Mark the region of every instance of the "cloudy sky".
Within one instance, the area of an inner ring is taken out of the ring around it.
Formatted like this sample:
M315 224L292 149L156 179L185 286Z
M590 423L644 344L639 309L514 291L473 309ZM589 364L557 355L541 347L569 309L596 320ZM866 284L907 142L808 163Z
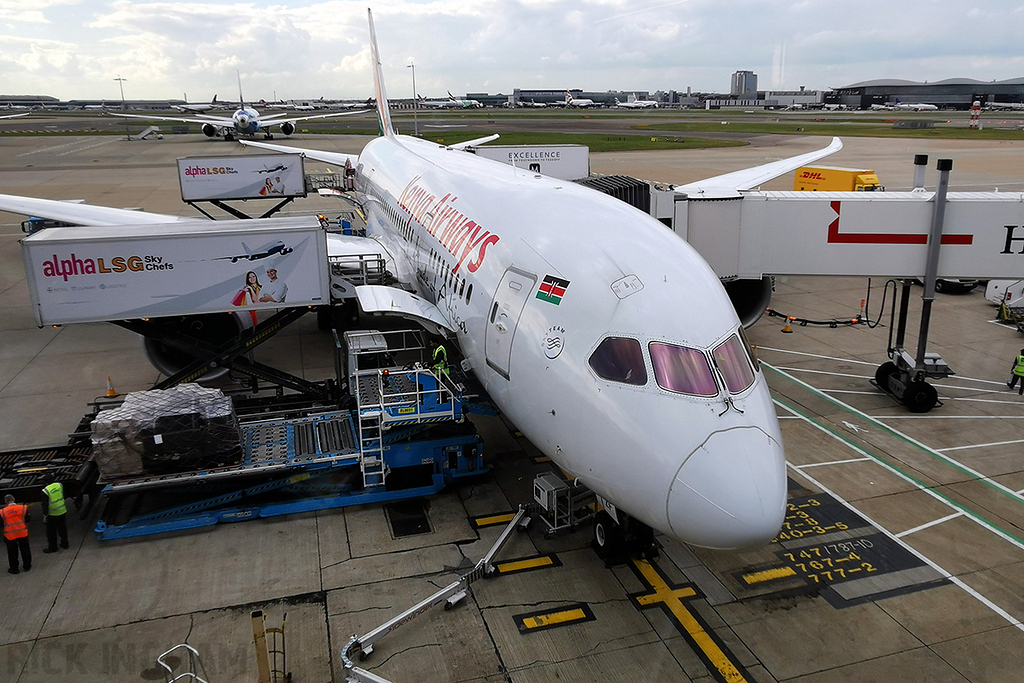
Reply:
M410 62L414 64L418 92L427 97L470 92L511 93L512 89L665 90L728 92L732 72L749 69L758 74L759 89L831 88L883 77L931 81L954 77L995 80L1024 77L1024 0L990 0L982 5L962 0L838 3L833 0L393 0L376 6L366 2L299 0L279 4L225 0L154 2L127 0L0 0L0 94L119 99L119 75L127 98L180 98L186 92L190 101L236 98L238 69L246 98L367 98L371 93L366 6L372 7L391 98L412 95Z

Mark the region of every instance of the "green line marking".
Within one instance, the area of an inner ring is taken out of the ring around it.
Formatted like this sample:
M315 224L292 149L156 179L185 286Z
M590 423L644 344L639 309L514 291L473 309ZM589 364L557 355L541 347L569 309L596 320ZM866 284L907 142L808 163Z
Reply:
M854 451L862 454L883 465L946 503L953 508L960 511L981 525L992 530L1024 549L1024 541L927 484L893 464L883 457L850 440L847 436L824 424L780 398L773 397L773 401L845 444ZM1019 502L1024 502L1024 498L977 473L969 470L924 445L894 430L870 416L825 394L819 390L761 360L761 365L769 369L819 397L846 411L860 416L879 428L926 453L938 458L971 477L971 481L979 481Z

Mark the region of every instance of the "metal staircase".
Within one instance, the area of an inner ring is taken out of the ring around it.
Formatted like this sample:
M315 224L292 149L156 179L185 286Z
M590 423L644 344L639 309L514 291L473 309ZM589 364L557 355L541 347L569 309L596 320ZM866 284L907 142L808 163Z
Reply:
M384 485L387 472L383 457L383 444L382 411L380 405L367 407L358 405L360 449L361 453L360 466L363 478L364 489Z

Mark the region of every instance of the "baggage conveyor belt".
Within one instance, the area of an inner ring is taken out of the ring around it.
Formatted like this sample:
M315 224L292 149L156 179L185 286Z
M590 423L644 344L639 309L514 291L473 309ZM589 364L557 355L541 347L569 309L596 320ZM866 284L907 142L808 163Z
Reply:
M106 493L121 493L162 488L173 485L217 481L278 473L284 475L286 470L328 465L335 466L359 463L359 452L354 433L353 417L351 411L335 411L299 418L241 423L243 451L238 464L191 471L106 480L100 478Z

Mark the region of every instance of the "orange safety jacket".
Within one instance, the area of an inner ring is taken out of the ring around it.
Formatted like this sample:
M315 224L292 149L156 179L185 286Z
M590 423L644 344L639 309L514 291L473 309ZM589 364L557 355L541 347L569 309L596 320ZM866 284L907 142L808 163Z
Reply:
M28 509L26 505L11 504L6 506L0 511L3 521L3 529L4 537L8 540L14 540L29 536L25 519Z

